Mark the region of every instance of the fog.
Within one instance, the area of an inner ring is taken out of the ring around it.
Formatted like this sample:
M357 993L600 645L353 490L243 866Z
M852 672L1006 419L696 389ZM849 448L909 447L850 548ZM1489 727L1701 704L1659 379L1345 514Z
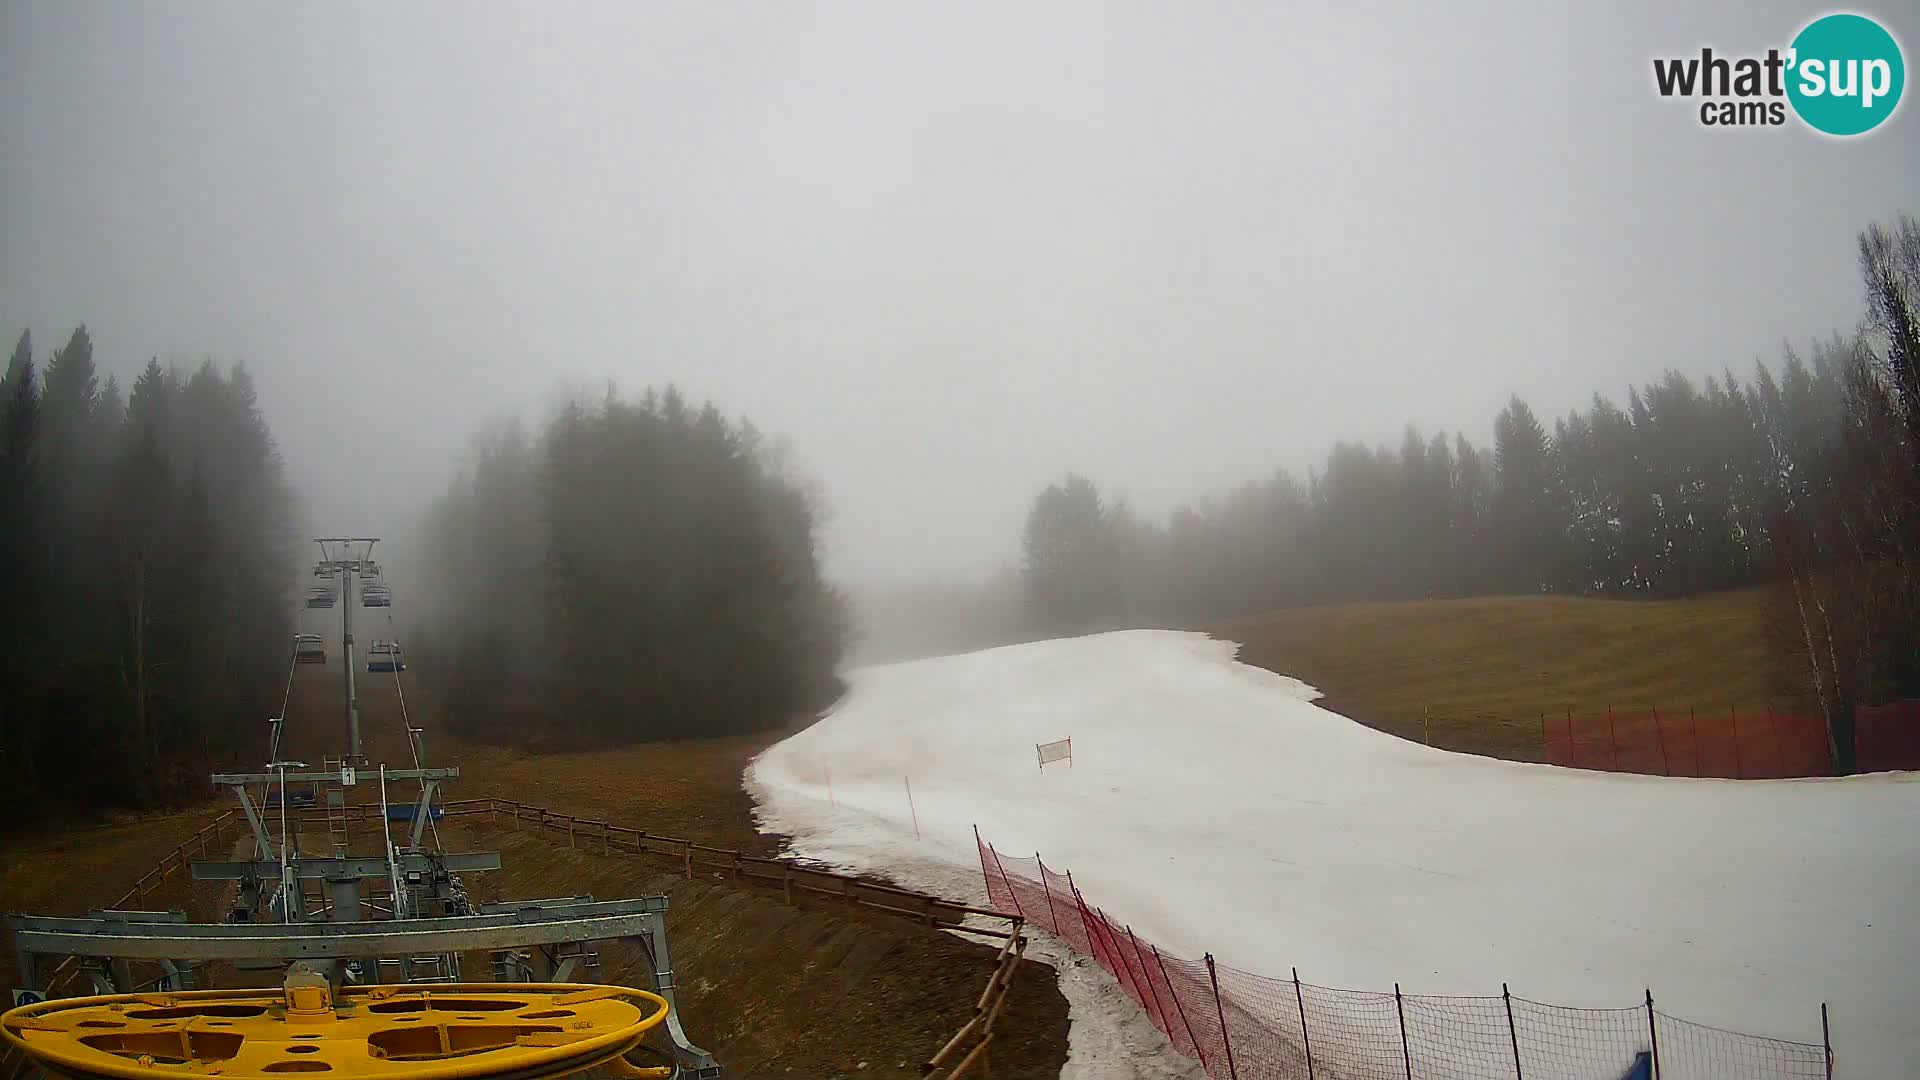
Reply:
M1696 377L1751 363L1860 319L1855 231L1912 204L1920 137L1913 103L1869 138L1826 140L1800 128L1715 131L1652 90L1651 56L1782 46L1814 9L1743 0L1726 4L1462 5L1303 13L1271 5L338 5L270 13L250 5L0 5L0 333L30 327L43 349L86 322L103 368L126 377L148 359L245 363L313 526L335 534L403 532L444 485L477 427L508 414L537 421L565 389L674 383L783 439L826 497L827 568L843 582L983 574L1018 558L1020 529L1034 492L1072 469L1149 512L1286 467L1304 475L1338 438L1395 443L1408 422L1483 439L1510 392L1547 418L1675 367Z

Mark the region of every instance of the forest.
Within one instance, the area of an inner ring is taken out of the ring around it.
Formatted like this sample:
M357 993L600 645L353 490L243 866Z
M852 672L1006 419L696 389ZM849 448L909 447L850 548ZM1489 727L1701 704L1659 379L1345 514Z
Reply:
M163 806L205 795L209 772L232 765L258 766L268 744L266 718L284 715L293 676L292 639L310 546L298 532L297 500L246 368L147 366L128 389L98 373L85 327L40 361L30 334L20 335L0 387L0 545L11 577L0 604L7 639L0 664L0 810L17 823L64 809ZM429 513L420 630L408 651L442 701L442 718L454 732L519 743L576 746L773 728L833 699L848 625L841 597L824 581L817 554L818 498L749 424L727 422L713 405L693 410L672 390L629 403L615 399L569 405L533 440L511 425L478 440L474 458Z
M91 335L83 326L39 364L30 334L21 334L0 384L0 547L9 578L4 594L0 687L0 808L14 821L48 810L47 803L94 807L151 805L206 791L208 771L243 747L252 760L266 748L265 719L281 710L290 646L294 500L246 369L166 368L151 361L128 389L96 372Z
M839 696L835 671L851 631L843 599L825 580L818 552L819 498L750 423L728 421L711 402L695 409L670 387L630 403L610 392L599 402L571 401L534 436L510 422L477 437L471 461L431 509L425 544L434 554L433 600L421 646L447 676L442 718L451 729L471 737L559 747L742 733L801 719Z
M1890 225L1871 225L1857 236L1865 314L1859 326L1741 376L1728 369L1697 384L1677 371L1627 393L1624 405L1596 393L1588 407L1545 422L1515 396L1494 416L1491 445L1477 447L1463 434L1407 432L1398 448L1343 442L1302 480L1283 470L1230 492L1184 505L1155 521L1077 474L1045 488L1032 500L1023 536L1023 579L1033 631L1054 634L1130 625L1184 625L1294 605L1531 593L1653 599L1769 584L1778 681L1827 715L1837 761L1849 757L1852 706L1920 695L1920 387L1920 224L1903 214Z

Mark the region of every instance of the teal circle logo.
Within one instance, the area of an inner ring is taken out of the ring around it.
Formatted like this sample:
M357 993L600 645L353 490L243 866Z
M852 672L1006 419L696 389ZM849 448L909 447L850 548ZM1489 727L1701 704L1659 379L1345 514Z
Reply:
M1886 29L1865 16L1844 13L1824 16L1805 26L1791 43L1787 93L1794 110L1810 127L1833 136L1850 136L1866 133L1883 123L1896 110L1904 85L1904 62L1898 43Z

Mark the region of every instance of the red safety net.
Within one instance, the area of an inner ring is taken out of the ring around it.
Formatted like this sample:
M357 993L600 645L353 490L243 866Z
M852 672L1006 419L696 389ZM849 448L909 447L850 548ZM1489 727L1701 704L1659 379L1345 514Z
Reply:
M996 909L1021 916L1101 964L1180 1052L1198 1060L1213 1080L1328 1077L1343 1080L1472 1080L1507 1076L1536 1080L1618 1080L1641 1054L1653 1055L1661 1080L1820 1080L1828 1075L1825 1047L1726 1031L1674 1018L1655 1009L1651 996L1641 1005L1614 1009L1574 1009L1511 996L1457 997L1346 990L1240 971L1206 958L1196 961L1168 954L1086 900L1066 873L1052 871L1038 858L1005 857L982 839L978 847L990 901Z
M1762 711L1745 713L1733 709L1710 712L1691 711L1619 710L1583 715L1542 716L1540 724L1546 762L1585 769L1676 776L1760 779L1831 775L1830 749L1824 720L1815 715ZM1906 701L1880 707L1861 707L1855 711L1855 752L1858 771L1920 769L1920 701Z
M1878 707L1862 707L1855 710L1855 740L1857 768L1861 771L1920 770L1920 701L1905 700Z

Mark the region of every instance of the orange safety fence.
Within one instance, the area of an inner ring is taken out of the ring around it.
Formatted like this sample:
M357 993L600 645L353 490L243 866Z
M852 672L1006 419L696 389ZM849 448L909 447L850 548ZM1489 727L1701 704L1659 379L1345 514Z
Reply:
M1833 773L1826 723L1816 714L1728 710L1610 710L1596 714L1541 715L1540 729L1546 763L1595 770L1672 776L1762 779L1826 776ZM1905 701L1879 707L1859 707L1855 711L1856 772L1920 769L1920 701Z
M1197 1060L1212 1080L1327 1077L1349 1080L1480 1080L1491 1077L1618 1079L1640 1064L1662 1080L1740 1077L1744 1080L1820 1080L1831 1077L1831 1046L1738 1033L1682 1020L1657 1009L1650 991L1641 1003L1610 1009L1573 1008L1529 1000L1502 989L1500 996L1438 996L1338 989L1303 982L1296 971L1280 978L1233 969L1208 954L1198 961L1168 953L1089 901L1066 873L1053 870L1036 857L1012 858L977 840L990 905L1046 930L1108 971L1179 1052Z

